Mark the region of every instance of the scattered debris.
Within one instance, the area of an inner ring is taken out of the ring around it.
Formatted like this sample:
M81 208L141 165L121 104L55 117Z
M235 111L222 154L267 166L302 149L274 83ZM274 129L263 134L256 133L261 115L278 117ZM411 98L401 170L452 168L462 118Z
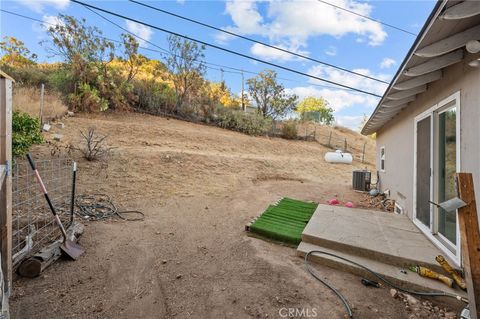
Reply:
M465 281L456 271L448 262L442 255L438 255L435 259L441 265L444 270L452 276L455 282L461 289L466 290L466 283Z
M397 298L398 296L398 292L397 290L392 288L391 290L390 288L390 294L392 298Z
M75 113L72 111L68 111L67 114L70 118L71 117L75 116Z
M404 302L406 310L412 313L407 317L410 319L426 319L435 318L456 319L457 315L453 312L449 311L445 308L441 308L433 305L430 301L426 301L420 302L420 300L407 293L402 293L398 292L394 289L390 289L390 295L394 298L400 298Z
M44 132L48 132L51 128L51 127L52 126L47 123L45 123L42 128L42 129Z
M63 136L60 134L54 134L53 139L56 141L60 141L61 140Z
M361 281L362 284L367 287L371 287L380 288L380 284L378 282L364 278L362 278Z
M65 124L62 122L57 122L56 125L58 128L64 129L65 128Z
M395 205L395 201L390 199L386 198L385 194L378 194L377 196L373 196L369 194L365 194L363 199L360 202L361 206L368 208L379 209L384 211L393 212L394 210Z
M182 278L182 274L178 274L176 277L176 279L181 279Z

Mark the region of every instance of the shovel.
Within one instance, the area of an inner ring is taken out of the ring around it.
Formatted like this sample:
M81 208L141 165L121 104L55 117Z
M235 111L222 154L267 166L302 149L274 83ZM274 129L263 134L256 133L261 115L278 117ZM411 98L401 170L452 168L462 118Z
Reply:
M68 237L64 227L58 215L57 214L48 194L44 184L41 178L34 162L30 154L27 154L27 158L31 167L35 174L36 179L45 197L49 207L62 233L63 241L60 247L63 252L69 257L75 261L80 255L84 253L84 251L82 247L73 241L68 239Z

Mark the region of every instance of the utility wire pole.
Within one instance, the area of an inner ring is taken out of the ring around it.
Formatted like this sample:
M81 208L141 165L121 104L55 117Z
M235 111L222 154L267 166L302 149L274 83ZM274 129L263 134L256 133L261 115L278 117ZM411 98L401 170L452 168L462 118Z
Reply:
M242 109L245 113L246 112L246 108L244 98L244 74L242 69L241 73L242 83L241 88L242 86L241 93L241 103Z

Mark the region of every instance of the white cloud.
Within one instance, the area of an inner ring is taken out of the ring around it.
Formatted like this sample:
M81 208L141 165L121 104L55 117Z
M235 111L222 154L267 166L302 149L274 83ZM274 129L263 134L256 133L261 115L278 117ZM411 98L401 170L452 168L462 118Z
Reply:
M44 21L44 25L38 22L34 22L32 26L34 32L38 33L37 37L39 40L43 40L47 38L48 38L48 36L45 31L46 31L51 27L55 27L53 26L59 25L63 26L64 22L56 16L50 15L43 15L42 20Z
M55 25L65 26L64 21L63 21L57 16L47 15L43 15L42 20L47 24L44 26L47 30L50 27L57 26Z
M351 107L355 105L360 105L366 107L371 108L375 107L379 99L375 97L363 94L350 91L332 88L321 88L314 86L306 86L302 87L298 87L290 88L286 89L287 92L296 94L300 100L310 96L318 97L322 97L328 101L330 106L337 112Z
M268 61L272 60L277 61L287 61L295 59L299 59L296 56L270 47L265 46L261 44L256 43L250 48L250 52L255 55ZM296 47L287 47L280 44L276 44L275 46L280 48L300 54L307 56L309 53L305 51L301 51Z
M337 55L337 51L336 47L332 46L329 46L328 48L324 50L325 54L329 55L330 56L335 56Z
M128 30L137 36L145 40L137 39L139 43L140 47L145 45L145 41L149 41L151 38L153 34L153 32L151 28L147 26L128 20L126 20L126 26Z
M385 58L381 61L380 66L380 68L385 69L385 68L389 68L394 65L396 65L396 61L394 59L390 58Z
M328 35L338 38L350 33L356 34L362 41L366 41L371 45L379 45L386 39L387 34L379 23L371 21L321 3L315 0L311 1L281 0L262 2L267 6L266 10L267 14L264 18L260 13L258 6L261 1L230 0L226 4L226 13L230 15L234 25L224 29L246 35L258 35L266 37L272 42L288 43L293 46L304 47L310 37ZM364 15L370 15L373 6L367 3L359 3L352 0L339 0L334 4L354 11ZM217 40L226 41L229 37L219 33Z
M318 65L309 69L306 73L325 79L359 89L379 95L382 95L387 87L387 84L373 80L368 79L364 77L326 66ZM360 68L351 70L357 73L379 79L388 82L390 75L386 74L375 74L368 69ZM311 79L310 83L324 84L322 81Z
M70 0L17 0L18 2L34 11L38 13L42 13L45 7L50 6L54 7L55 9L62 10L66 8L69 4Z
M364 116L362 115L355 116L343 115L339 115L341 116L336 116L335 119L336 124L345 127L349 128L353 130L358 131L360 130L360 126L363 120Z
M185 3L185 0L177 0L177 4L178 3L182 5Z

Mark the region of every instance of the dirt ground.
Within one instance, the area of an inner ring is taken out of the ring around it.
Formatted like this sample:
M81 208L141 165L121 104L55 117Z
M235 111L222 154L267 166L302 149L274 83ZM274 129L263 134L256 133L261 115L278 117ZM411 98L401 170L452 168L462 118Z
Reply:
M244 225L264 210L266 206L284 196L322 203L335 196L344 201L359 203L362 197L350 189L351 171L365 165L337 165L324 163L323 156L327 149L317 143L248 136L217 128L137 114L111 114L64 119L65 129L56 128L45 136L50 141L54 132L63 134L61 145L80 145L79 131L95 125L99 133L107 134L109 146L114 147L107 163L84 161L78 151L70 154L79 164L79 193L108 193L121 208L142 210L146 220L137 222L114 220L86 222L85 232L80 241L87 251L78 261L59 261L36 279L16 278L11 304L15 318L282 318L286 308L305 309L311 318L315 312L318 318L345 318L345 311L337 298L306 272L301 258L297 257L295 249L247 236ZM355 318L408 318L410 314L401 301L392 298L386 288L377 289L363 287L359 277L317 265L317 270L344 294L354 307ZM38 159L67 153L63 148L44 145L35 148L33 153Z

